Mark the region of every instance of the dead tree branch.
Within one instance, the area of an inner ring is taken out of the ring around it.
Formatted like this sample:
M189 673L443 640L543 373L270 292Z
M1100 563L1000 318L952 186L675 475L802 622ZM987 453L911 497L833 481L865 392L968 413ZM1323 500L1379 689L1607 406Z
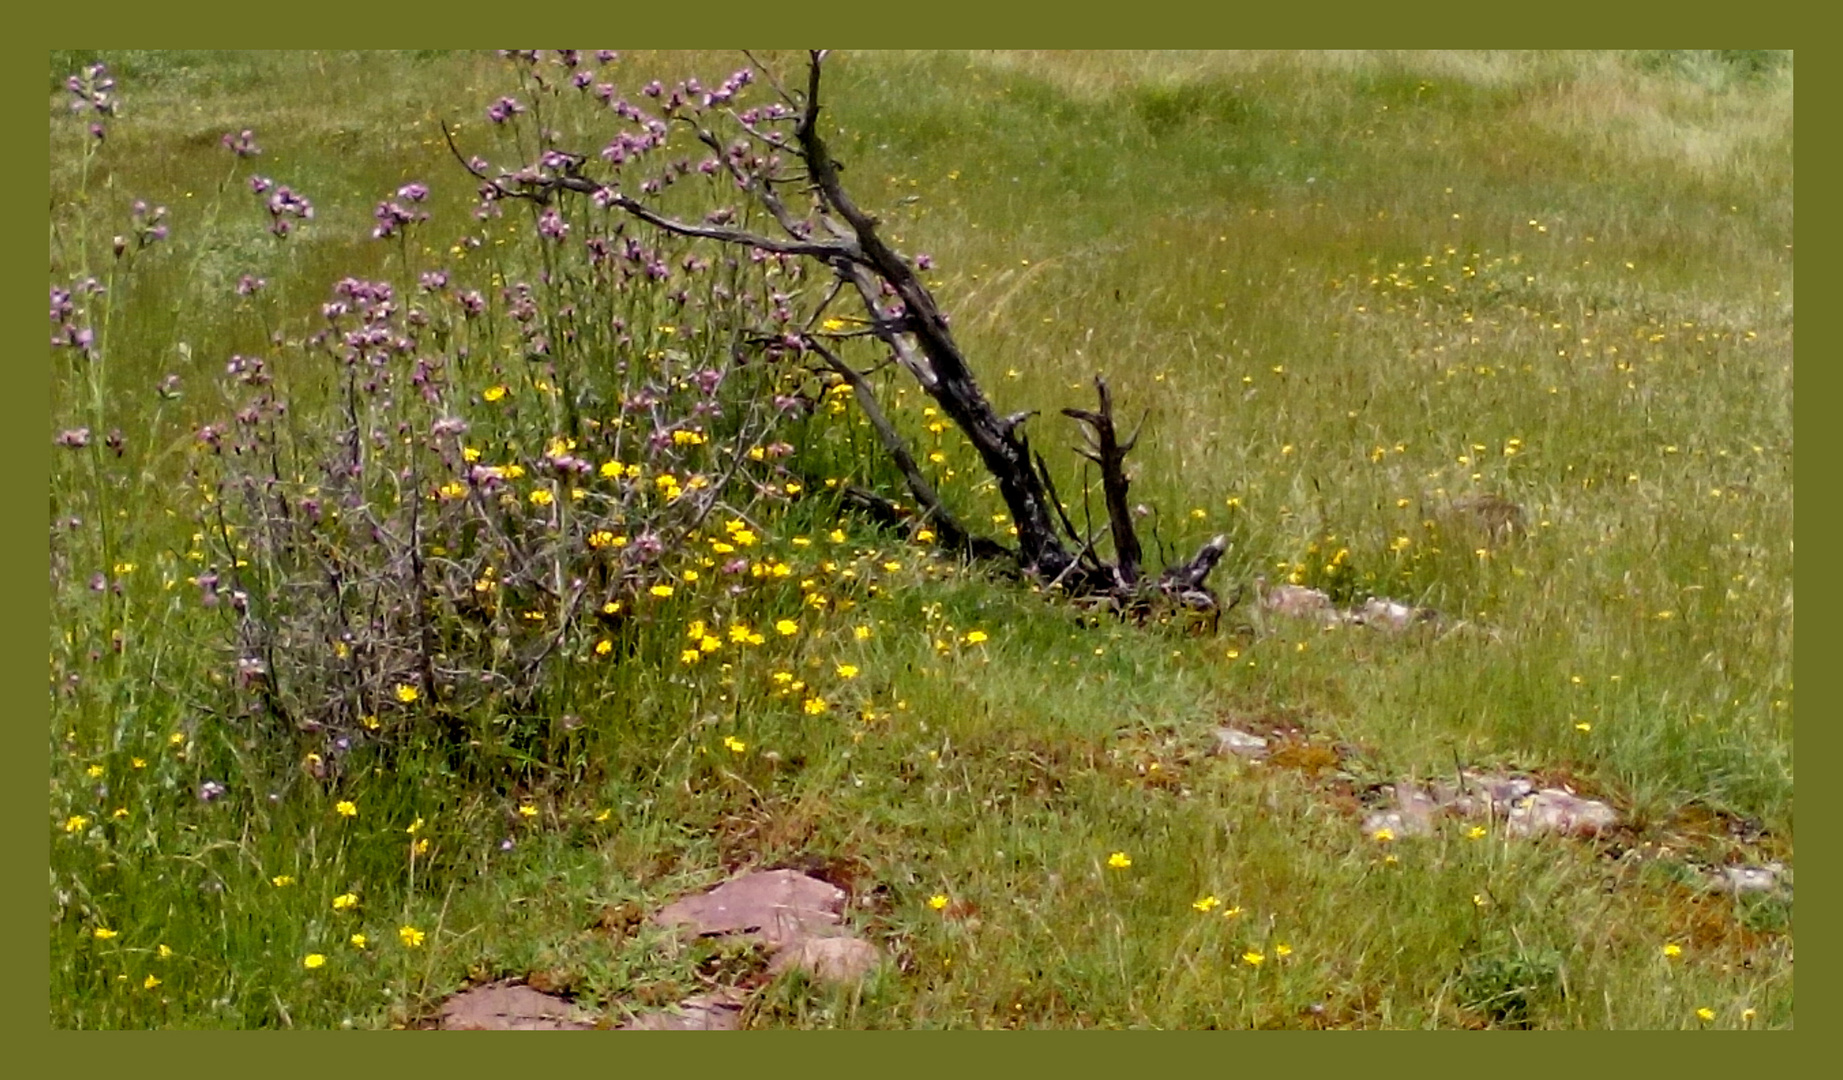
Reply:
M1001 417L985 394L917 265L885 242L878 219L855 203L821 132L822 80L827 51L809 51L805 87L783 83L754 56L715 99L689 81L666 99L662 120L623 102L616 111L636 124L648 146L662 144L669 123L683 123L714 156L701 170L726 176L786 234L784 238L733 227L719 214L700 224L668 216L637 196L657 194L670 175L624 189L618 176L603 183L584 174L588 156L552 152L542 163L490 178L448 138L452 153L481 182L484 199L521 198L547 207L560 192L584 195L670 234L751 250L753 256L810 259L829 268L836 279L810 316L786 329L760 331L757 343L816 358L851 386L856 400L928 522L949 547L971 554L1005 553L1028 575L1076 594L1106 594L1123 600L1155 592L1187 607L1217 607L1205 581L1227 548L1223 536L1211 540L1187 563L1170 567L1149 583L1128 494L1127 456L1137 443L1138 431L1122 440L1115 424L1111 391L1104 377L1095 376L1098 408L1061 410L1082 425L1087 444L1075 452L1098 465L1114 555L1110 564L1094 553L1096 528L1078 532L1062 505L1045 461L1032 450L1024 429L1031 410ZM840 340L873 335L967 438L995 483L1016 528L1015 551L970 533L945 506L877 400L869 380L836 352ZM813 328L844 288L856 295L867 317L863 329L816 338ZM780 100L756 109L730 105L731 90L746 83L758 71ZM881 516L899 520L903 514L889 499L849 487L845 495ZM725 117L746 137L727 145L699 116ZM799 214L784 197L797 191L811 203ZM608 155L618 175L625 152Z
M1125 455L1136 445L1137 433L1124 443L1118 441L1113 420L1111 394L1105 379L1097 374L1094 379L1099 405L1097 412L1066 407L1062 413L1086 425L1088 448L1076 452L1097 464L1101 471L1104 498L1115 548L1116 567L1123 586L1131 588L1139 578L1142 553L1127 500L1129 481L1124 468Z

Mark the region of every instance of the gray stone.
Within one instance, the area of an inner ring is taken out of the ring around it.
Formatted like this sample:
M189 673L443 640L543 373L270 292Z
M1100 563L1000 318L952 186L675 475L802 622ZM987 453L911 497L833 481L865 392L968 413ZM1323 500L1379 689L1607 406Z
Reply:
M1392 630L1404 630L1418 623L1434 619L1434 613L1427 609L1418 608L1385 598L1369 598L1363 606L1352 613L1352 620L1367 626Z
M1513 805L1506 821L1506 833L1515 836L1531 836L1549 833L1570 836L1596 835L1618 823L1617 813L1609 806L1596 800L1585 799L1562 790L1549 788L1537 791Z
M1762 865L1745 865L1723 866L1710 874L1711 886L1719 890L1740 893L1771 892L1779 889L1783 880L1784 867L1782 863L1775 862Z
M1327 594L1320 590L1286 583L1268 587L1264 577L1256 577L1256 593L1259 605L1265 611L1285 617L1310 618L1329 624L1343 621L1345 616L1335 608Z
M1215 731L1217 741L1216 750L1217 754L1228 754L1258 760L1267 757L1270 751L1267 739L1232 727L1224 726Z

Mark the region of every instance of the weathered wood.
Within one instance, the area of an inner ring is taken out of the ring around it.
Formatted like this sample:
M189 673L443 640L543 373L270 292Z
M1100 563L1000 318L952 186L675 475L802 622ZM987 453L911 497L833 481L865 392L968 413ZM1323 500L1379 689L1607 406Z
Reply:
M1105 379L1097 374L1094 379L1099 403L1097 412L1065 407L1062 413L1087 425L1089 449L1076 451L1098 465L1101 471L1104 498L1115 548L1116 567L1123 585L1130 588L1139 580L1142 553L1127 501L1129 481L1124 468L1125 457L1136 442L1137 433L1124 444L1119 442L1113 420L1111 394Z
M1226 538L1217 536L1186 563L1167 568L1155 581L1147 582L1128 492L1131 483L1124 461L1137 442L1138 430L1122 441L1114 421L1112 396L1105 378L1095 376L1098 408L1061 410L1082 424L1088 445L1076 452L1098 464L1114 558L1110 564L1094 554L1095 528L1078 533L1061 504L1042 455L1033 453L1024 426L1032 410L1001 416L983 392L935 299L910 262L883 239L879 220L859 207L847 191L819 128L824 50L810 51L804 96L761 69L794 119L793 140L743 124L748 136L805 167L805 177L763 171L726 152L722 140L691 116L680 114L671 119L688 125L736 182L786 235L784 239L718 224L695 224L673 218L583 175L579 165L561 170L527 169L490 178L463 156L445 127L454 156L497 197L523 198L547 205L561 190L591 196L667 233L818 261L831 268L839 281L813 316L814 321L845 288L856 295L868 317L862 335L876 337L967 438L995 483L1016 528L1016 549L971 533L952 515L923 474L901 435L882 410L867 379L812 333L776 334L789 347L809 352L847 382L920 508L921 521L931 525L946 546L973 556L1006 555L1027 575L1073 596L1114 596L1120 613L1150 603L1216 612L1220 604L1205 582L1227 548ZM845 497L891 522L907 519L889 500L851 486ZM797 183L812 202L807 217L797 218L776 189Z

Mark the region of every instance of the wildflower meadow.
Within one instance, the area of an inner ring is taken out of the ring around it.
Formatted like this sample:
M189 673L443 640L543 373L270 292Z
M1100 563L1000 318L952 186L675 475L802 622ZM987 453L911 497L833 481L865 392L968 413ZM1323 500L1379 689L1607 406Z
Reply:
M536 52L52 52L50 65L49 1022L56 1028L403 1028L493 1026L462 1007L480 992L539 1027L1788 1029L1793 1026L1792 54L1758 51L1403 53ZM713 889L775 888L770 917L705 925Z

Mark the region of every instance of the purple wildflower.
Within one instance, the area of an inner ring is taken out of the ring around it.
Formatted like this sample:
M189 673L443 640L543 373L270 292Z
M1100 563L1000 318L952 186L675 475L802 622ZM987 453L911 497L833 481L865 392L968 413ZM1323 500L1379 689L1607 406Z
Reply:
M525 107L512 97L507 96L499 99L487 108L487 116L494 124L502 124L513 116L525 112Z
M221 139L221 145L235 154L239 158L250 157L259 155L263 152L255 143L252 129L245 129L235 135L228 133L224 134Z

